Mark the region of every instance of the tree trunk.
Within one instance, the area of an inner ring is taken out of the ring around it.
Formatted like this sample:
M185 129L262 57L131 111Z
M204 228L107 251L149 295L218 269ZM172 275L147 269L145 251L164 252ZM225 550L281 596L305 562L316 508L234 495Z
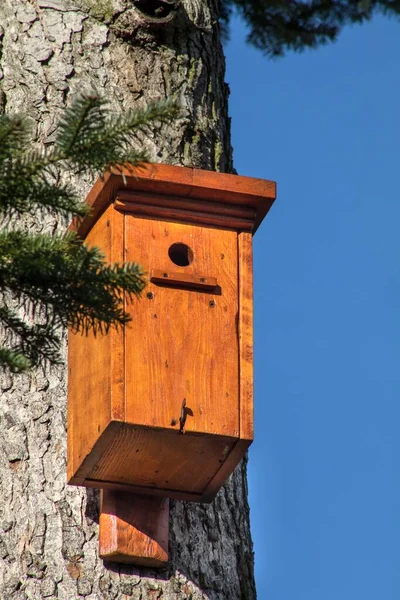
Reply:
M250 534L245 463L239 467L211 505L171 502L170 525L170 562L167 568L157 572L119 564L104 563L98 557L98 491L66 486L66 368L45 367L25 376L1 375L0 438L0 596L2 600L57 598L72 600L76 598L99 599L254 599L253 558ZM218 0L189 0L171 7L155 0L0 0L0 111L26 113L31 119L37 141L52 144L58 114L75 93L93 88L106 97L118 111L171 95L179 95L183 106L182 117L170 125L157 127L137 141L149 147L154 161L228 172L232 170L224 65L218 26ZM66 223L50 221L36 224L37 229L61 231ZM93 181L84 179L77 182L83 199Z

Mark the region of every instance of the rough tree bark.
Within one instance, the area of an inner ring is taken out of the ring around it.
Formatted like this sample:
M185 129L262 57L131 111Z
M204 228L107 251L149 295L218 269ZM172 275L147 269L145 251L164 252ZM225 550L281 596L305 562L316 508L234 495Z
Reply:
M170 599L251 600L255 598L252 545L250 537L245 464L239 467L211 506L172 501L170 524L170 565L159 572L116 564L104 564L98 557L98 491L66 486L66 369L43 368L24 376L1 375L0 428L0 599L15 600L47 598L76 599ZM51 145L57 116L73 94L93 87L108 98L117 111L173 94L179 94L184 110L180 119L169 126L160 126L139 141L147 145L155 161L228 172L232 170L224 65L218 27L218 0L187 0L168 5L159 0L0 0L0 111L28 113L38 141ZM38 229L61 229L66 223L36 223ZM80 180L79 184L83 199L92 182Z

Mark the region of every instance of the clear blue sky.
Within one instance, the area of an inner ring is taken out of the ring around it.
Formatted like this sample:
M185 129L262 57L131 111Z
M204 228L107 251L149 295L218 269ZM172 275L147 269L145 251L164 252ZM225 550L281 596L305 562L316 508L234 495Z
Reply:
M227 47L227 79L231 87L230 111L232 118L235 165L239 174L277 180L279 197L255 237L255 379L256 439L250 453L249 478L252 527L256 556L256 574L259 600L398 600L400 596L400 214L399 190L400 126L400 23L381 18L368 25L346 29L336 44L272 62L244 43L245 28L235 20L231 40Z

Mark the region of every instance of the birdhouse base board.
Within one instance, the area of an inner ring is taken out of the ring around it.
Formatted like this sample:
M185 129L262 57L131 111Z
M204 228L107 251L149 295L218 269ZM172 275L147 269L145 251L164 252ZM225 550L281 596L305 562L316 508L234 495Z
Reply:
M111 490L102 490L100 501L99 538L99 554L102 559L107 561L127 563L148 567L164 567L168 561L169 505L168 499L138 495Z
M100 437L88 456L84 459L69 480L70 484L125 491L192 501L210 502L243 456L252 441L224 436L188 432L183 434L171 429L156 429L131 425L117 421L112 421Z

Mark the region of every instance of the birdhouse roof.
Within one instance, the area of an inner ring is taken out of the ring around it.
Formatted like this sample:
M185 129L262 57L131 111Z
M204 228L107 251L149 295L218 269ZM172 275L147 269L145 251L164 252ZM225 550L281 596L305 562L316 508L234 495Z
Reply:
M70 228L82 237L86 236L88 232L110 203L115 202L117 208L123 209L129 204L137 209L128 210L149 217L183 221L187 220L200 224L248 230L255 232L276 198L276 184L272 181L184 167L161 164L146 164L132 169L113 170L97 180L85 200L92 210L85 218L74 221Z

